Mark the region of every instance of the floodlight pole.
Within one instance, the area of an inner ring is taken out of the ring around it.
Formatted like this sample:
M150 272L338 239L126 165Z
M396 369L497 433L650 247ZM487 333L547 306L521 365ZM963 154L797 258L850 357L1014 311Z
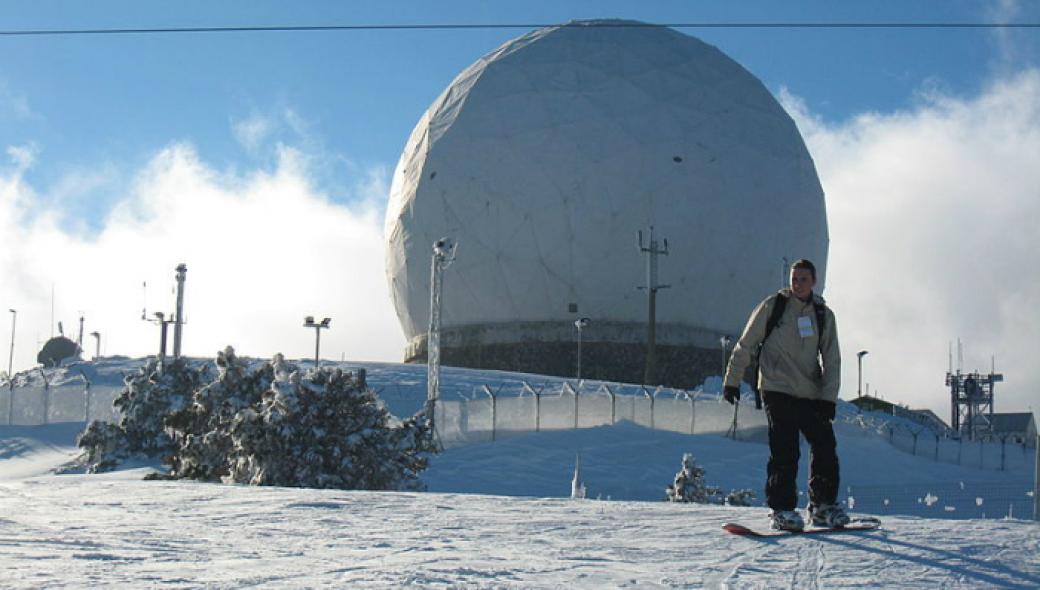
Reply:
M577 366L576 379L580 382L582 373L582 345L583 337L582 339L583 330L590 322L590 318L584 317L575 321L574 324L577 330Z
M864 356L868 354L868 350L862 350L857 353L858 375L858 379L857 398L862 397L862 360Z
M304 327L312 328L316 329L315 357L314 365L316 370L320 365L320 333L321 329L328 329L330 326L331 318L326 317L320 322L314 322L314 316L307 316L305 319Z
M11 339L9 356L8 379L13 380L13 354L15 339L15 332L17 313L16 309L8 309L12 315Z
M441 317L441 301L443 282L443 271L454 260L456 246L449 237L438 239L433 245L433 251L431 266L430 320L427 343L428 390L425 412L432 429L433 428L436 402L439 398L440 368L440 339Z
M656 294L659 289L669 288L669 285L661 285L657 283L658 265L658 255L668 255L668 244L667 239L663 239L663 248L658 248L658 242L654 236L654 228L650 225L648 244L644 247L642 230L638 231L638 242L639 250L647 254L646 286L637 287L648 292L648 325L646 362L643 383L653 385L656 381L656 361L655 357L656 339Z

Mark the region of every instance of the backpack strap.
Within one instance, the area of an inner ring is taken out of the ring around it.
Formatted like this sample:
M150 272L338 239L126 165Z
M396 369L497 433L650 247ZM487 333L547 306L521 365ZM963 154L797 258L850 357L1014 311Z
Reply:
M781 293L777 293L774 297L774 304L770 314L767 320L765 336L759 346L759 350L764 344L778 324L785 310L788 298Z
M788 298L781 293L777 293L773 298L773 306L767 319L765 335L755 350L754 359L752 365L751 388L755 398L755 405L756 409L762 409L762 398L757 384L759 363L759 358L764 344L778 324L785 310Z

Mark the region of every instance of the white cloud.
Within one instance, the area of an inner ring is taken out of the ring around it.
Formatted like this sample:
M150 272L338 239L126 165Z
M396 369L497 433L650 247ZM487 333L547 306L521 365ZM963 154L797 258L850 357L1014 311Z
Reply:
M39 153L39 149L37 145L33 143L17 146L7 146L6 152L11 162L19 174L33 166Z
M888 114L870 113L837 125L825 125L795 97L783 92L781 98L798 123L816 163L827 197L831 242L826 295L838 314L844 355L844 398L856 395L855 350L868 349L871 353L864 360L864 380L888 400L931 409L949 421L950 401L943 379L948 366L948 344L960 338L965 342L964 369L990 371L992 354L1007 381L996 388L996 411L1025 411L1037 403L1036 391L1040 390L1040 366L1035 357L1040 327L1040 166L1040 70L1028 70L990 84L978 97L957 98L930 91L919 108Z
M4 81L0 79L0 120L7 118L18 120L23 120L39 118L37 114L33 112L28 100L25 96L12 91Z
M382 260L382 209L386 191L385 173L373 171L358 178L352 206L335 205L309 182L305 159L293 148L281 147L273 170L257 170L241 175L220 174L201 160L190 145L176 144L155 155L96 233L90 237L71 235L61 228L70 224L55 211L40 208L47 200L24 182L21 168L0 176L0 304L19 309L15 368L32 366L41 341L50 336L51 284L56 290L56 316L70 332L82 310L86 316L86 331L100 331L108 354L141 355L156 352L159 328L140 320L143 303L152 311L172 312L175 265L187 263L185 354L209 357L229 343L248 356L268 356L279 351L296 358L312 356L314 333L301 327L304 315L332 316L332 328L322 335L323 357L362 360L400 360L404 342L386 290ZM148 281L147 301L143 301L142 281Z
M259 151L261 147L272 132L275 126L270 118L256 113L254 113L244 119L232 121L232 133L236 140L241 145L250 153L255 153Z

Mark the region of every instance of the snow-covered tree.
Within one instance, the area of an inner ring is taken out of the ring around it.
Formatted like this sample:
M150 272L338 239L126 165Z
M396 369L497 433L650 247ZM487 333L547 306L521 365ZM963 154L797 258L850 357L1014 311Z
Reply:
M117 425L94 420L77 440L78 446L84 449L84 462L89 473L111 470L119 463L132 456L166 457L174 453L177 446L164 422L166 417L182 410L190 403L192 392L205 380L205 371L192 367L182 358L167 362L161 373L156 359L152 359L136 373L124 379L124 389L112 403L121 416Z
M391 416L371 391L358 382L353 374L337 369L310 370L303 378L296 367L277 357L272 367L274 379L257 406L237 413L230 430L232 444L228 481L251 484L353 489L420 489L418 474L427 466L428 454L433 451L428 422L419 414L396 426L391 425Z
M690 453L684 453L682 461L682 468L675 476L673 483L666 488L666 499L673 502L685 502L734 505L735 506L751 506L756 495L750 490L734 490L724 494L720 488L707 485L705 478L705 470L697 464L695 459Z
M393 418L374 394L351 373L332 368L308 371L304 376L279 354L271 361L252 368L229 347L217 355L217 378L207 384L208 370L191 368L182 361L171 362L160 376L153 361L130 379L114 404L121 414L118 425L93 422L79 440L89 472L109 470L131 455L138 454L162 459L171 469L167 477L268 485L352 489L420 489L419 476L434 449L429 421L422 413L400 422Z

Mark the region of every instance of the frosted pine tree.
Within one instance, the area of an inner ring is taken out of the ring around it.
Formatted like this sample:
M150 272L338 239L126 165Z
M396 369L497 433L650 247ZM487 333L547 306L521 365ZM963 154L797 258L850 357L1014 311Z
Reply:
M179 439L179 452L172 457L170 476L178 478L182 477L210 481L220 481L229 471L228 458L233 445L230 432L231 427L238 413L258 404L262 394L273 381L273 364L266 363L257 370L250 371L247 363L236 356L233 348L229 346L218 354L216 361L218 375L215 381L195 391L190 405L181 411L171 414L165 422ZM281 354L275 360L281 363Z
M676 475L672 484L666 488L666 499L673 502L721 503L720 496L721 492L719 488L707 486L704 478L705 470L698 465L694 457L688 453L684 453L682 461L682 468Z
M166 457L175 452L176 444L167 430L164 420L169 415L183 410L190 402L192 393L205 378L205 371L191 367L183 358L167 362L161 373L157 360L151 359L135 374L124 379L124 388L112 404L121 416L117 425L94 420L77 440L77 445L85 450L81 459L90 473L110 470L131 456Z
M272 367L274 378L268 390L263 393L258 407L239 412L230 429L233 445L227 482L324 488L387 490L421 489L418 475L427 465L428 455L433 449L427 423L421 416L408 419L397 426L391 425L391 417L372 391L363 386L353 374L337 369L311 370L302 378L297 368L276 357Z

